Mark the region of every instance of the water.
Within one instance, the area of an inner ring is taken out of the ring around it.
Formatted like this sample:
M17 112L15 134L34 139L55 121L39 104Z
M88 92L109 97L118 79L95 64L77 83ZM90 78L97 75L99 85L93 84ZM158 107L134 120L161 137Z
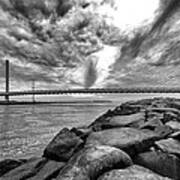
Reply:
M86 125L90 124L97 117L109 109L111 109L123 102L130 100L134 100L138 99L155 97L164 96L180 98L180 95L176 94L123 94L116 95L95 96L83 97L70 97L65 100L81 101L90 100L111 100L111 102L81 103L83 102L75 103L54 104L28 105L20 105L0 106L0 160L8 158L27 158L33 156L38 156L42 154L43 150L48 143L54 136L57 133L64 127L74 127Z

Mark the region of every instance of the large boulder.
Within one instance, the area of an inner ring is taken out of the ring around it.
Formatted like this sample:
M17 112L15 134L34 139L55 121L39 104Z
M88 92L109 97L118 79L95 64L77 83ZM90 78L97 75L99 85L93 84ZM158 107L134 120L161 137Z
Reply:
M95 179L101 175L103 173L114 168L124 168L128 166L132 165L132 161L130 157L124 152L118 149L112 147L106 146L90 146L92 147L87 147L82 150L72 157L66 166L62 169L60 173L56 179L59 180L88 180Z
M159 136L155 133L151 131L147 130L140 130L132 128L113 128L115 129L103 130L105 131L95 132L91 133L87 139L86 144L86 146L91 145L106 145L115 147L123 150L131 154L132 155L145 150L155 143L154 142L154 141L159 139Z
M114 115L129 115L134 114L140 112L143 107L140 105L135 103L135 104L127 102L127 103L122 104L114 109L113 112Z
M61 169L64 167L65 163L61 162L57 162L52 160L48 160L46 164L32 177L27 179L30 180L44 180L51 179L57 176Z
M78 150L83 143L83 140L73 132L66 128L64 128L59 132L47 146L44 151L44 155L43 156L53 160L60 161L68 161L73 154Z
M134 160L134 163L145 167L152 170L157 173L163 176L168 177L173 179L178 180L180 179L180 162L179 158L174 155L157 151L151 151L143 153L142 153L138 155L137 156Z
M169 154L174 154L180 157L180 141L172 138L167 138L169 139L166 139L158 141L155 143L158 148L164 152L171 153Z
M85 127L79 127L75 128L75 127L71 129L71 132L75 133L75 134L85 141L86 139L92 131L92 129Z
M176 108L162 107L149 107L148 110L149 111L160 113L165 113L167 115L168 114L172 114L174 118L175 117L176 117L180 115L180 110L176 109ZM170 118L169 120L171 120Z
M14 169L19 166L23 164L25 162L21 160L6 159L6 160L1 161L0 164L0 177L11 170Z
M141 127L139 126L145 122L145 114L144 112L140 112L138 113L137 113L129 115L115 115L111 117L108 117L104 118L104 121L95 121L97 122L92 125L94 126L92 126L95 131L98 129L98 130L102 130L111 128L126 127L137 127L135 128Z
M106 173L99 178L97 179L100 180L171 180L168 178L166 178L159 175L155 173L150 170L143 167L137 165L133 165L125 169L121 169L113 170L109 172Z
M15 180L26 179L35 175L47 161L47 159L43 158L32 158L22 165L14 169L3 175L0 179L1 180Z
M164 125L162 126L157 126L154 131L154 132L158 134L160 138L166 138L173 133L174 133L173 129L168 126Z
M146 129L155 130L157 127L162 126L163 126L163 124L161 120L156 118L154 118L150 120L142 124L141 124L140 128L142 129Z
M170 127L174 130L180 130L180 122L174 121L170 121L165 124Z
M57 176L57 175L64 165L65 164L61 162L57 162L50 160L48 160L44 158L34 158L27 161L27 162L20 166L14 169L2 176L2 179L0 177L0 180L17 180L23 179L34 180L46 180L55 176Z

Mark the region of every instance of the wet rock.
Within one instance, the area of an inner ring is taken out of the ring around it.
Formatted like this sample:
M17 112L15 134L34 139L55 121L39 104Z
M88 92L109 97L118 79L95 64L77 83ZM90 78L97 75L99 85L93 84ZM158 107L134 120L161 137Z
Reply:
M155 133L159 135L160 138L166 138L171 134L174 132L173 129L168 126L164 125L162 126L157 126L154 131Z
M44 166L38 171L36 175L30 178L27 179L30 180L45 180L53 178L57 176L60 170L64 167L65 163L61 162L51 161L53 160L48 160Z
M65 128L59 132L55 137L48 145L44 151L44 155L43 156L53 160L60 161L68 161L70 158L83 143L83 140L73 132L72 132L66 128Z
M104 121L97 122L93 125L93 129L97 129L101 130L113 128L124 127L134 127L138 128L140 125L140 124L144 123L145 119L145 114L144 112L140 112L142 113L138 113L129 115L116 115L112 117L105 118Z
M141 129L143 129L156 130L154 129L160 126L163 126L163 124L161 120L159 119L154 118L145 123L140 126Z
M180 103L179 99L172 99L172 101L168 102L169 107L174 108L180 110Z
M134 163L145 167L152 170L157 173L163 176L168 177L173 179L178 180L180 179L180 162L179 158L174 155L165 153L158 151L154 151L150 152L147 152L139 154L134 160Z
M166 123L170 121L179 121L180 123L180 120L179 113L171 112L165 112L164 115L163 119L164 117L164 123Z
M178 131L174 133L169 136L169 137L180 141L180 131Z
M91 146L85 148L71 158L67 165L62 169L60 173L56 179L59 180L86 180L95 179L101 175L103 173L114 168L124 168L128 166L132 165L132 161L130 157L124 152L118 149L112 147L106 146Z
M142 106L138 104L135 104L125 103L120 106L114 109L113 113L115 114L113 115L128 115L137 113L141 111Z
M170 121L165 124L170 127L174 130L180 130L180 122L174 121Z
M178 140L172 139L174 138L168 138L170 139L166 139L158 141L155 143L158 148L164 152L171 153L169 154L174 154L180 157L180 141Z
M147 114L147 121L150 121L154 119L158 119L162 121L164 117L164 113L160 113L147 110L145 110Z
M159 175L146 168L137 165L133 165L125 169L111 170L113 171L108 172L101 176L98 180L171 180L168 178L166 178Z
M1 161L0 164L0 176L1 176L13 169L14 169L19 166L23 164L24 162L21 160L6 159L6 160Z
M162 108L148 108L148 111L151 111L161 113L167 113L165 114L169 113L172 113L176 115L180 115L180 111L178 109L165 107L160 107Z
M35 175L44 165L47 161L47 159L43 158L33 158L29 160L24 164L12 170L1 177L0 180L15 180L26 179L31 177Z
M91 129L84 127L80 127L78 128L72 128L71 131L72 132L74 133L82 139L85 140L89 135L92 131Z
M159 136L153 132L148 130L140 130L132 128L115 128L113 129L106 130L99 132L93 132L87 139L86 146L91 145L106 145L116 147L120 149L122 149L129 153L133 155L135 153L144 151L145 149L149 147L153 144L155 140L159 139Z
M129 126L130 127L134 127L138 128L140 125L141 124L145 122L145 113L143 112L138 113L129 115L125 115L117 116L117 115L111 118L109 124L111 125L109 126L118 127L125 127Z

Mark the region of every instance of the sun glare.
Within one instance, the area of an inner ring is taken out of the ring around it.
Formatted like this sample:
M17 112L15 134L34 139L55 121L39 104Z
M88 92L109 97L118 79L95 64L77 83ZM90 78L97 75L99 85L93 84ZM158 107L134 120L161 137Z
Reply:
M156 11L159 7L159 0L116 0L118 1L114 1L114 5L106 4L98 9L99 13L107 17L110 23L112 23L116 26L123 30L125 30L128 28L132 29L140 26L146 21L148 23L152 22L155 16Z

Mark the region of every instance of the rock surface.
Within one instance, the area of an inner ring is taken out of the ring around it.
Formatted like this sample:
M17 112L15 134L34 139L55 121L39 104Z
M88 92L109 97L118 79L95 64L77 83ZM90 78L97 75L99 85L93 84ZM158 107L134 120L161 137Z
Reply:
M175 130L180 130L180 122L174 121L170 121L165 124Z
M98 123L98 122L95 124L93 126L94 129L100 129L102 130L111 128L124 127L138 127L145 122L145 113L143 112L139 112L141 113L137 113L129 115L116 115L112 117L110 117L104 118L104 121Z
M171 180L168 178L166 178L159 175L151 171L150 170L143 167L136 165L134 165L125 169L114 170L106 173L97 180Z
M30 159L25 161L7 160L0 162L0 180L86 180L104 180L133 179L144 180L148 179L155 180L165 180L171 178L176 180L180 180L180 133L179 129L180 111L180 100L169 98L154 98L127 102L117 107L113 110L109 110L98 118L88 126L76 128L75 127L70 130L66 128L61 130L47 146L44 151L43 157Z
M23 164L24 162L21 160L6 159L6 160L0 162L0 176L1 176L13 169Z
M163 176L166 176L170 178L178 180L180 177L180 162L179 158L174 155L166 153L165 153L158 151L154 151L150 152L146 152L138 155L134 160L135 163L150 169L159 174Z
M164 152L166 152L170 154L174 154L180 157L180 141L178 140L172 139L174 138L171 138L167 139L158 141L155 143L159 149L163 151Z
M0 180L12 180L12 179L14 180L27 179L31 177L37 173L42 166L46 163L47 159L43 158L33 158L29 160L24 164L23 165L16 168L12 170L0 178Z
M38 171L36 175L30 178L27 179L30 180L45 180L50 179L54 177L56 177L60 170L64 167L65 163L61 162L51 161L53 160L48 160L46 164L39 170L41 171Z
M68 163L62 170L57 178L57 180L67 180L71 179L72 180L95 179L101 174L106 171L119 167L120 168L124 168L128 166L132 165L132 161L130 157L124 152L118 149L108 146L91 146L85 148L81 151L73 156L71 160Z
M159 139L159 136L155 133L151 131L147 130L140 130L132 128L113 128L115 129L106 130L92 133L87 139L86 146L91 145L97 145L97 144L101 145L105 145L112 146L117 148L122 149L131 154L131 155L136 153L139 152L143 151L149 147L151 147L155 141L155 140Z
M48 145L44 151L44 157L46 157L50 159L54 159L60 161L66 161L70 159L70 158L73 154L79 147L83 142L80 137L76 136L77 135L66 128L65 128L59 132L55 137Z
M64 163L60 162L52 161L45 158L33 158L35 159L31 159L22 165L9 172L0 178L2 180L18 180L22 179L35 180L45 180L52 177L57 174L64 165Z

